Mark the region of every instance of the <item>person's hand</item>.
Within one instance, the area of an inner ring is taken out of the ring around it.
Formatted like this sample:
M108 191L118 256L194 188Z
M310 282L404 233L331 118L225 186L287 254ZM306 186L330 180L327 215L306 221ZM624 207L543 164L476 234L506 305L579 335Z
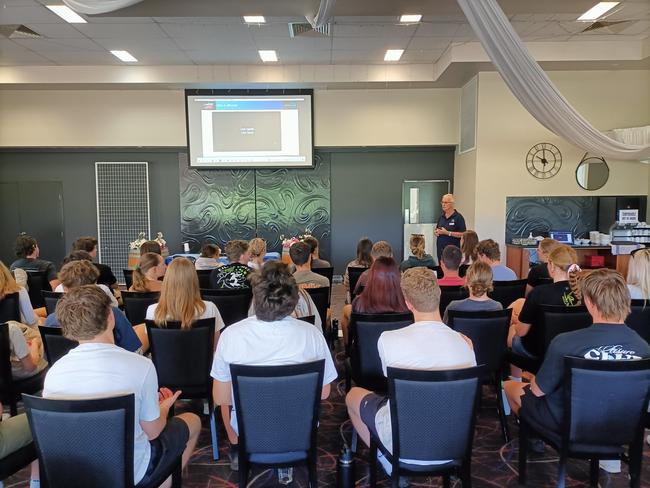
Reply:
M434 232L436 236L439 236L443 234L443 228L437 227Z
M169 388L160 388L159 393L159 403L160 407L163 407L169 409L175 402L181 394L181 390L177 391L174 394Z

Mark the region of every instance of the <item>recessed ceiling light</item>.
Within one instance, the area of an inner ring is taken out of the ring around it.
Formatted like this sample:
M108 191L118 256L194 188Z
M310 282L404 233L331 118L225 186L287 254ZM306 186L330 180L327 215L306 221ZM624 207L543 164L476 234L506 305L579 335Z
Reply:
M278 61L277 54L275 50L259 50L258 52L260 57L263 62L276 62Z
M385 54L384 59L384 61L399 61L404 51L403 49L388 49Z
M265 17L263 16L243 16L244 21L247 23L265 23Z
M88 23L85 19L78 14L67 6L65 5L46 5L47 8L60 17L69 23Z
M405 15L400 16L400 22L403 23L416 23L420 21L422 17L422 15L416 14L409 14Z
M122 61L131 63L139 61L136 58L127 51L123 50L110 50L111 53Z
M616 1L614 2L601 2L597 4L582 15L576 20L580 21L592 21L597 19L616 6L621 2Z

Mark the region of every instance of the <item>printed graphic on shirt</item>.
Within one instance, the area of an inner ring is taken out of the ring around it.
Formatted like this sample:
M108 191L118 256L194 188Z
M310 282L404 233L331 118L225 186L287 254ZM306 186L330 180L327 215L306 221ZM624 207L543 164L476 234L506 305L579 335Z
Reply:
M249 284L247 278L250 271L247 267L239 265L226 265L218 269L216 280L216 287L219 288L231 289L248 288Z
M568 307L577 305L577 303L576 299L570 290L567 292L563 293L562 297L562 301L564 305Z
M584 354L584 359L599 360L637 360L642 359L641 356L637 355L636 351L624 349L621 345L609 345L607 346L601 346L591 349Z

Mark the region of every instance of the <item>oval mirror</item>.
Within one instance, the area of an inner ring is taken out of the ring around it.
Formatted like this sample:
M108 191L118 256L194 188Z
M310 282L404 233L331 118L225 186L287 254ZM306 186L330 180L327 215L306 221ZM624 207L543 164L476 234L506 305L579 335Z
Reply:
M586 190L590 190L591 191L600 189L605 185L609 177L609 168L604 158L598 157L584 157L578 166L576 172L576 179L579 186Z

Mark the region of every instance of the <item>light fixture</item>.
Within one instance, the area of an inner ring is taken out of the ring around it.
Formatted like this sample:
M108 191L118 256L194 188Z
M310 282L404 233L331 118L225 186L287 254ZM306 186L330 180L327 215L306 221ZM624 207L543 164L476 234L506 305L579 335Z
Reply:
M55 14L63 19L69 23L88 23L85 19L78 14L67 6L65 5L47 5L45 6Z
M621 2L616 1L614 2L600 2L583 14L576 20L580 21L592 21L597 19L616 6Z
M264 16L254 15L256 16L243 16L244 21L247 23L254 23L258 24L265 23L266 21Z
M403 23L416 23L420 21L422 17L422 15L416 14L405 14L407 15L402 15L400 18L400 22Z
M263 62L277 62L278 60L277 54L275 50L259 50L258 52L260 57Z
M132 63L138 61L135 57L125 50L111 50L110 52L119 59L124 62Z
M403 49L388 49L385 54L384 59L384 61L399 61L404 51Z

